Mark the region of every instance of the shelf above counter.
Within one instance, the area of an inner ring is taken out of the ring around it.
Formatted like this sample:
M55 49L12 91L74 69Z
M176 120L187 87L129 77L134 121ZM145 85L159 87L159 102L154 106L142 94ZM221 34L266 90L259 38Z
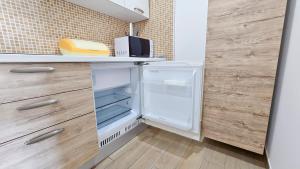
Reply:
M77 56L57 55L36 55L16 54L0 54L0 63L45 63L56 62L60 63L75 62L96 62L94 63L100 62L98 63L105 62L153 62L166 61L166 59L164 58L149 58L129 57L123 57L103 56Z

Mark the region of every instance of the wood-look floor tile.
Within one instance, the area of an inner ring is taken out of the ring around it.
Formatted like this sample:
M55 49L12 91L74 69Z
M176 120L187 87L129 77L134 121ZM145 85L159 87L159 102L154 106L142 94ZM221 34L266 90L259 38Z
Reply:
M170 144L159 160L156 161L154 165L155 165L156 168L161 169L175 169L181 163L183 159L186 155L189 147L192 142L190 139L188 139L172 134L169 135L170 143Z
M110 165L113 161L113 160L108 157L105 159L94 168L95 169L104 169Z
M155 167L154 164L157 160L159 160L162 155L170 144L170 140L160 134L159 134L155 136L153 140L155 140L147 152L144 152L146 153L129 168L132 169L150 169L154 167Z
M203 162L205 156L204 149L205 147L195 142L191 144L189 148L187 157L185 157L181 163L177 168L180 169L200 169L201 165Z
M107 167L107 169L126 169L133 165L151 146L151 142L156 142L156 140L152 138L156 135L155 134L153 131L153 133L149 132L150 133L142 133L141 138L139 135L136 140L135 140L131 143L130 148L126 148L126 146L123 150L123 152L119 153L120 154L116 157L115 155L115 158L112 164ZM150 144L148 143L149 141L150 143Z
M253 153L230 146L225 144L210 140L205 140L201 142L194 141L174 134L151 127L149 127L139 135L133 139L131 141L115 152L97 166L96 169L266 169L265 164L264 157Z

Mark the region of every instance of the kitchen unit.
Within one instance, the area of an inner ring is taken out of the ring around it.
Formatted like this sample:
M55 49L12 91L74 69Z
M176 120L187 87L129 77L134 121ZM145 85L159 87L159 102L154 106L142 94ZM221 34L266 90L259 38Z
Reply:
M149 19L150 12L149 7L149 0L87 0L65 0L67 1L87 8L90 9L109 15L127 22L131 22L133 23Z
M1 65L1 103L0 107L1 112L5 112L0 119L1 123L0 128L3 132L1 139L0 151L1 157L0 168L18 167L31 168L49 167L55 163L54 167L71 167L75 168L80 166L91 167L127 142L145 128L142 124L146 124L196 140L200 140L201 134L201 111L203 66L182 62L161 62L151 63L155 61L163 61L163 59L155 58L119 58L71 57L75 63L68 63L68 56L29 56L17 55L4 55L0 57ZM93 63L82 63L81 59L86 59ZM24 63L16 63L21 56ZM50 63L40 63L39 58L43 57L44 62ZM83 151L83 153L74 153L77 151ZM55 62L67 62L65 63L53 63ZM40 146L44 148L36 150Z

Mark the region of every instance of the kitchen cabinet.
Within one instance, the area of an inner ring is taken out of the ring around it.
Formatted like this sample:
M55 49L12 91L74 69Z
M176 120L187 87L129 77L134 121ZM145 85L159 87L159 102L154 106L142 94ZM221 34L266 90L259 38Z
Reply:
M287 0L243 1L236 0L225 3L221 0L209 1L208 10L208 25L205 66L206 67L204 85L204 99L203 128L204 136L216 140L251 151L261 154L263 154L264 150L269 119L276 74L277 65L279 54Z
M0 110L1 114L0 121L0 129L1 133L0 142L0 168L78 168L91 160L98 155L99 151L95 116L90 66L89 63L0 63L0 93Z
M49 64L41 63L17 63L15 64L0 64L0 94L1 92L0 100L0 104L9 103L22 100L60 93L64 92L77 90L87 88L91 88L90 73L89 64L81 63L66 63L62 64L56 63Z
M126 6L126 5L125 1L127 0L111 0L112 2L124 7Z
M72 3L97 11L122 20L128 22L133 22L131 23L138 22L144 20L149 19L149 0L87 0L65 0Z
M0 144L6 142L10 141L16 138L24 136L34 132L38 130L44 129L49 127L84 115L93 112L94 110L92 99L92 91L90 87L86 89L80 90L72 92L67 92L54 95L46 96L15 102L8 104L4 104L0 106L1 117L0 120L0 130L1 134L0 139Z
M130 10L135 12L148 18L149 18L149 0L125 0L125 2L126 8L130 9Z
M97 137L95 131L97 126L92 125L95 121L95 117L94 113L89 113L89 114L43 130L25 136L8 143L0 145L0 169L11 168L33 169L48 168L80 168L82 164L86 163L98 154L99 150L97 142ZM42 140L38 140L44 136L48 137Z

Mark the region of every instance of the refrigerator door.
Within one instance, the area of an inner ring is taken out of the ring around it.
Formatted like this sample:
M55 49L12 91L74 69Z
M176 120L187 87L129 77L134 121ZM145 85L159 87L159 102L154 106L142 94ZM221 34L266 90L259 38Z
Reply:
M202 65L194 66L185 63L165 62L163 63L156 63L143 66L142 71L141 92L142 90L142 107L141 112L146 124L153 126L197 140L200 139L201 103L202 91Z

